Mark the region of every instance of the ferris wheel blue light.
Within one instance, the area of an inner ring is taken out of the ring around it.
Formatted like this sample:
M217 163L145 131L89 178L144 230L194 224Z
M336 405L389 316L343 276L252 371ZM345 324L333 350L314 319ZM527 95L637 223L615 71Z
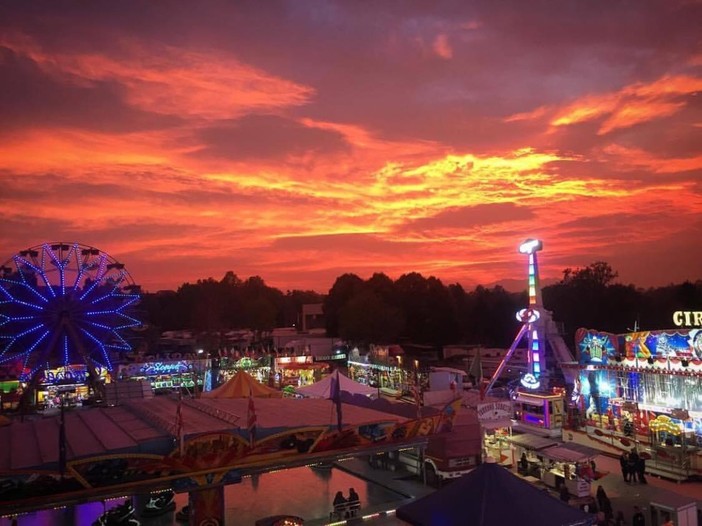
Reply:
M51 243L21 251L0 268L0 364L21 363L21 379L26 381L42 369L60 367L80 363L111 370L112 366L111 351L123 352L132 350L123 333L142 324L131 312L140 299L139 288L133 281L123 265L97 249L73 243Z

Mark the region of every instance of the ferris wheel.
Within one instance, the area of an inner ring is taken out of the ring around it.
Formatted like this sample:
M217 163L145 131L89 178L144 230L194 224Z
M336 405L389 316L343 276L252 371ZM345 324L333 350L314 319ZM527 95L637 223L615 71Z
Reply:
M84 363L93 374L99 368L112 370L111 354L132 350L125 337L126 331L142 324L132 313L140 297L140 287L135 284L123 264L96 248L75 243L58 242L39 245L19 252L0 267L0 364L16 364L21 371L20 380L29 381L42 370Z

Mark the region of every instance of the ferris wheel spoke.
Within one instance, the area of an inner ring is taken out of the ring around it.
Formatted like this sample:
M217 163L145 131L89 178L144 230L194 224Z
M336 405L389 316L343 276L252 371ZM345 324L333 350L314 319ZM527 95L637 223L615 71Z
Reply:
M128 328L132 327L141 326L142 322L136 319L121 312L117 314L122 318L126 320L129 320L131 323L125 325L119 326L122 328Z
M27 281L24 269L17 261L21 261L34 272L34 275L38 274L42 279L47 289L53 298L55 297L55 293L46 273L44 269L44 259L42 254L42 260L41 267L38 266L26 259L20 256L16 256L15 260L15 264L19 274L24 282L31 286Z
M11 286L18 286L23 288L21 289L25 289L33 294L44 302L49 300L41 294L34 288L30 286L25 282L21 282L4 278L0 278L0 283L6 283ZM4 287L0 288L8 297L12 298L12 296Z
M112 370L112 364L108 356L107 351L104 344L96 338L95 338L93 334L88 331L81 329L83 333L95 343L101 349L103 357L105 358L105 365L108 370Z
M31 370L30 367L30 360L35 349L50 333L47 329L29 348L25 354L25 358L23 364L22 376L26 378L32 378L35 374L42 366L51 349L47 346L42 352L40 358L34 361L35 366ZM25 375L23 371L30 369L30 372L29 374Z

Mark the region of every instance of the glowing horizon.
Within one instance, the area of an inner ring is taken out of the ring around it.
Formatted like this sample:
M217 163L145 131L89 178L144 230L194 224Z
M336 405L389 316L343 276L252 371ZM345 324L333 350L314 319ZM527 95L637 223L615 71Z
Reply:
M528 287L517 247L526 238L542 239L547 249L539 267L543 284L562 278L562 270L605 260L619 273L619 282L645 287L702 279L700 235L702 231L702 51L697 31L702 24L702 5L681 1L652 2L631 11L607 3L531 5L520 3L371 5L345 1L280 3L275 9L259 4L205 4L194 11L186 1L145 6L127 1L117 8L101 3L77 6L8 4L0 7L0 113L3 117L0 146L1 264L23 249L58 240L97 247L126 265L135 282L152 292L211 277L219 280L230 270L242 278L259 275L270 287L327 292L337 277L352 272L365 279L380 271L394 279L413 271L467 287L501 284L514 291Z

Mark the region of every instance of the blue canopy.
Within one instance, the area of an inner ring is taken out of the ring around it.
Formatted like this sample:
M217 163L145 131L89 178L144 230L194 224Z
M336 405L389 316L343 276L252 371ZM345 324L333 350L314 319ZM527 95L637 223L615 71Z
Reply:
M442 489L398 508L396 514L398 518L414 526L503 526L512 524L522 526L588 526L596 522L596 518L592 515L568 505L495 463L484 463L468 474L458 479Z

